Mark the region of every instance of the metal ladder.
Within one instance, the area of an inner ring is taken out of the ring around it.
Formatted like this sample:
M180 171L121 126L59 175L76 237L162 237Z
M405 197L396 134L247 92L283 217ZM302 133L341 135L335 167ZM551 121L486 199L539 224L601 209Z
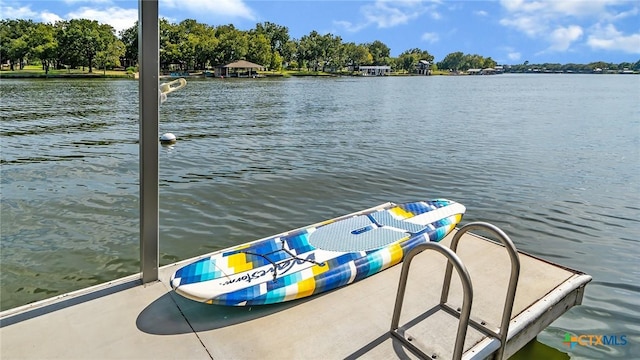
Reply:
M411 262L415 256L426 250L433 250L439 252L448 259L439 306L440 309L459 319L453 354L453 359L461 359L464 351L464 344L469 324L481 332L498 340L500 345L493 353L493 359L502 359L504 353L520 269L520 263L517 251L511 239L499 228L491 224L483 222L472 222L459 229L453 237L450 248L439 244L430 242L418 245L407 254L403 263L390 331L392 336L396 338L414 352L425 358L434 358L434 356L425 354L422 350L412 343L412 339L407 337L399 331L399 322L406 289L406 285ZM470 319L471 310L473 299L473 288L469 274L464 264L456 253L460 239L470 230L483 230L494 234L505 247L509 255L511 263L511 272L499 331L495 332L487 327L484 322L479 323ZM462 283L463 293L463 303L462 308L454 309L447 304L453 267L455 267Z

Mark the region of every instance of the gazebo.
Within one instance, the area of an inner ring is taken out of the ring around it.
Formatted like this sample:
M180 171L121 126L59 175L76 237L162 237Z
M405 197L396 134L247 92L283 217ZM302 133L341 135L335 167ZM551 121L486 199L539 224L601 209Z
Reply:
M220 66L215 69L215 77L253 77L258 70L262 70L265 68L261 65L257 64L244 60L241 60L224 65Z

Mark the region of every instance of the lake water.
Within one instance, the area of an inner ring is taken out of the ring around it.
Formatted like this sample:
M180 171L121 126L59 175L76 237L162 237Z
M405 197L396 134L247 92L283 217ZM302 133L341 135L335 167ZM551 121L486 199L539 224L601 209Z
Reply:
M575 307L538 336L538 340L576 358L629 358L640 353L640 76L614 75L501 75L480 77L423 77L190 80L185 89L172 93L160 111L160 133L172 132L179 138L175 146L160 148L160 253L162 265L390 201L398 202L441 197L462 202L468 209L463 222L489 221L509 234L519 249L592 275L582 306ZM2 310L139 272L138 133L138 82L129 80L1 80L0 85L1 185L1 305ZM562 343L565 333L625 336L627 345L578 346L572 349Z

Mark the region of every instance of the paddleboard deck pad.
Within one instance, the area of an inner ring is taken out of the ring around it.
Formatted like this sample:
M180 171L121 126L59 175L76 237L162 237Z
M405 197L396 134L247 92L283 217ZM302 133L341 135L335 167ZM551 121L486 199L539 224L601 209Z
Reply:
M170 279L171 286L178 294L193 300L210 304L237 306L247 306L277 303L302 298L341 287L373 275L402 261L404 254L419 244L430 241L439 242L460 222L465 210L463 205L449 200L439 199L398 204L389 203L306 227L222 250L195 261L177 270Z

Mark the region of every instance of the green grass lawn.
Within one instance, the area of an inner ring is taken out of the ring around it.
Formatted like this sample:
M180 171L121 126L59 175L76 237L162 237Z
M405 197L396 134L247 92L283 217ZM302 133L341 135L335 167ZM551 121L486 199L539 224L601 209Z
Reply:
M92 73L88 73L88 68L83 69L61 69L63 70L50 69L47 75L40 65L28 65L20 70L13 70L13 71L4 69L0 71L0 77L97 77L95 78L104 77L133 77L133 74L127 74L127 72L123 70L108 70L104 71L100 69L93 69Z

